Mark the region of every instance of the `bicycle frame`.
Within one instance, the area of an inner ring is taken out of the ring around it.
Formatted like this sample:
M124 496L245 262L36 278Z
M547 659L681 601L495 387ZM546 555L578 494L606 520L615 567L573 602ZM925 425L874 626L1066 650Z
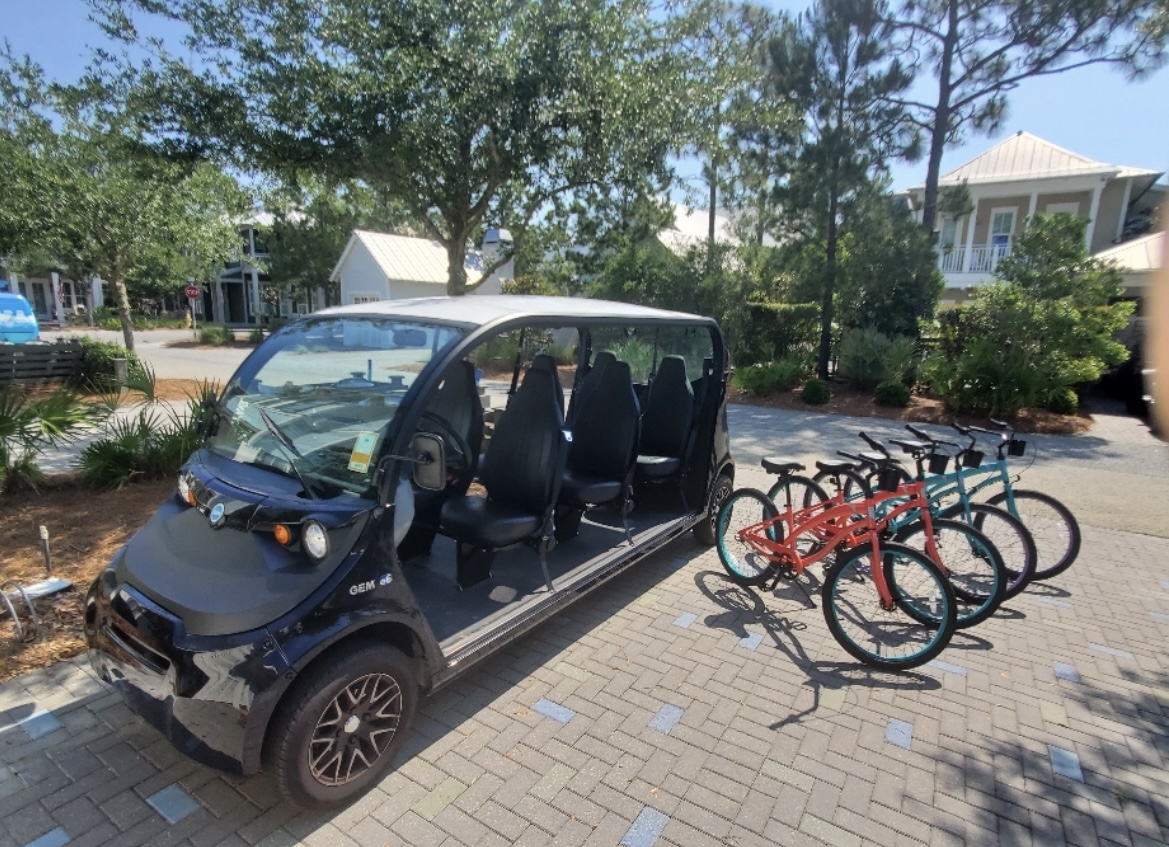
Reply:
M765 557L776 572L773 588L780 576L779 567L788 565L798 574L836 550L853 550L866 542L870 544L876 561L881 559L880 538L889 525L907 512L917 511L925 529L926 553L944 572L948 573L935 546L932 520L923 481L915 480L898 486L895 491L881 491L861 500L845 500L842 490L826 502L794 510L790 504L778 516L740 530L737 538ZM877 567L871 575L883 607L891 611L895 604L882 568ZM810 535L821 545L805 556L798 550L797 541ZM782 524L785 530L783 541L777 541L768 536L776 524Z

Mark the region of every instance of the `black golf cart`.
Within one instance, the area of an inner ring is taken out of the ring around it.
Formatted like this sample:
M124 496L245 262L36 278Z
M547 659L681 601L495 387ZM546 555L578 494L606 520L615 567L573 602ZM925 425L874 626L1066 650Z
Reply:
M707 318L622 304L569 298L473 296L380 302L328 309L278 330L249 356L218 398L207 398L201 423L206 440L181 472L175 493L101 572L86 598L85 627L93 666L139 713L189 756L213 767L244 774L266 769L287 798L304 807L348 802L378 779L400 748L422 694L435 690L603 581L688 530L707 545L715 542L711 519L733 486L725 413L726 355L717 325Z

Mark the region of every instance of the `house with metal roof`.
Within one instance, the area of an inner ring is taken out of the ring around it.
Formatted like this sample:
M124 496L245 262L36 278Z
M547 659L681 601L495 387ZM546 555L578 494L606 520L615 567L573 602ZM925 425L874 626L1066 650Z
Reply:
M942 303L965 301L970 286L992 281L997 263L1010 252L1027 219L1038 212L1050 214L1065 212L1087 218L1086 246L1093 255L1151 230L1154 211L1165 199L1166 187L1157 182L1164 172L1094 161L1022 130L940 177L941 189L965 187L970 202L963 211L950 210L937 217L938 262L946 283ZM924 184L908 190L907 199L919 213L924 204Z
M330 276L330 281L340 283L340 300L342 305L445 295L449 275L447 248L438 240L355 229ZM484 264L511 247L511 236L507 230L494 228L487 231L482 250L468 250L465 263L468 285L481 280ZM502 280L514 278L514 260L509 260L480 285L471 291L475 294L500 294Z

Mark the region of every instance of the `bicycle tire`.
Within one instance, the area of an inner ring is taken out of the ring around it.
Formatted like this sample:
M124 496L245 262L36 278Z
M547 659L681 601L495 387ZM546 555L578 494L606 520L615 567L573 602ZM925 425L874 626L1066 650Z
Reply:
M1082 538L1078 523L1070 510L1054 497L1034 490L1011 489L1017 507L1008 510L1025 525L1032 536L1036 547L1036 567L1032 580L1039 581L1049 579L1066 571L1074 562L1080 550ZM1002 491L987 500L992 505L1003 507L1003 503L1009 503L1006 491ZM1048 515L1045 520L1042 513L1048 510ZM1022 509L1018 508L1020 501L1025 504ZM1061 532L1057 527L1060 523L1064 528ZM1053 510L1056 517L1050 517Z
M970 503L966 507L959 503L944 510L941 514L942 518L965 521L968 509L973 526L989 538L1001 555L1007 571L1007 584L1004 596L1004 602L1016 596L1024 590L1034 577L1037 561L1037 553L1034 540L1024 524L1004 509L985 503Z
M811 507L817 503L827 501L829 498L825 490L813 480L799 475L780 476L768 491L767 495L776 506L780 513L784 512L790 503L792 510L798 510Z
M960 521L937 518L932 521L935 545L942 560L939 564L953 589L957 602L957 628L963 629L977 625L994 614L1002 603L1008 578L1001 555L988 538L972 526ZM893 541L925 552L925 530L923 522L917 521L897 531ZM922 611L917 619L925 624L930 620ZM912 610L907 613L914 617L918 613Z
M938 566L922 553L902 545L886 544L881 546L881 566L897 607L888 610L880 604L871 574L873 552L870 547L859 547L842 556L836 565L826 571L821 596L826 623L833 636L844 650L866 665L883 670L907 670L931 661L945 649L956 630L956 599L950 584ZM931 605L937 613L928 625L916 620L907 610L921 604ZM900 646L900 656L892 653Z
M737 538L738 532L747 527L778 517L779 512L769 497L756 489L742 488L734 491L724 502L719 511L716 526L716 545L720 561L729 578L738 585L751 586L763 585L775 569L770 559ZM782 524L774 523L768 531L769 537L778 542L782 540L783 534ZM734 518L737 509L739 513L739 519Z

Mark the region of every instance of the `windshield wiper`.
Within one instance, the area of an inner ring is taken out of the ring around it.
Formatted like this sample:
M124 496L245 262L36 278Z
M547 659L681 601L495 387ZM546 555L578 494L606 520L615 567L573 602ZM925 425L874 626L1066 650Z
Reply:
M257 406L256 409L277 444L285 454L294 473L303 486L310 499L323 499L318 496L297 464L296 460L305 458L296 447L294 443L263 408Z

